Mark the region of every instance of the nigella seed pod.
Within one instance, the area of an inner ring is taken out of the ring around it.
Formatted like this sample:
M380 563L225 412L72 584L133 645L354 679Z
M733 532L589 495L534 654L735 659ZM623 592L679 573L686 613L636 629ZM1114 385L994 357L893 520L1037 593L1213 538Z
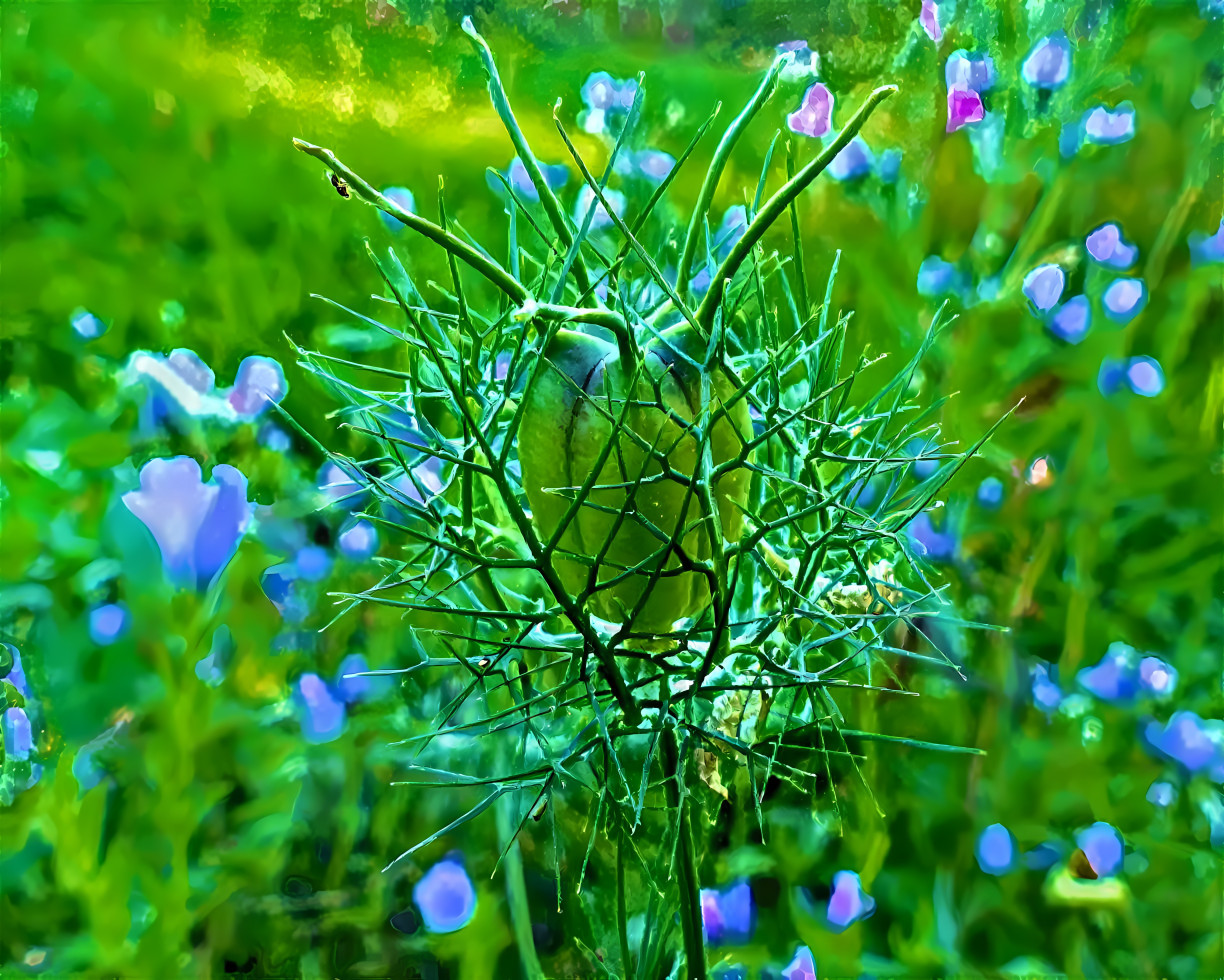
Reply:
M644 350L644 362L633 385L614 345L590 335L560 329L545 352L546 359L528 388L518 444L523 480L539 534L547 542L561 529L553 565L566 588L575 596L591 592L588 609L603 620L629 624L633 633L667 633L677 620L697 615L711 598L707 576L685 569L685 561L707 561L712 554L711 516L700 492L691 492L687 483L700 468L700 448L691 423L702 414L701 373L686 360L703 361L705 342L687 325L666 330ZM710 379L709 403L713 422L709 438L712 468L739 458L752 431L746 398L734 399L738 384L721 368ZM733 542L740 536L750 480L748 467L737 465L714 480L713 492L722 538ZM587 482L592 486L574 513L574 502Z

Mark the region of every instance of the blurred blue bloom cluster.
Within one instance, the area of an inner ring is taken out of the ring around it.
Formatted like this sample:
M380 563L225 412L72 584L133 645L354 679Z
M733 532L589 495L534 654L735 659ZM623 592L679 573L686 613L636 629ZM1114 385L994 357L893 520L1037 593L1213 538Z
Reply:
M703 929L706 942L713 946L742 945L750 942L755 925L756 913L750 884L744 879L721 890L711 889L702 889L700 895Z
M381 676L364 676L369 670L367 660L361 653L352 653L343 659L332 682L325 681L318 673L308 672L301 675L294 684L292 699L296 708L303 737L310 745L330 742L341 736L345 730L348 710L356 704L377 699L389 689L388 678Z
M0 714L0 733L3 737L4 764L0 774L0 805L10 806L16 795L33 786L40 780L43 772L43 765L36 761L37 747L36 732L40 714L39 703L31 690L23 665L19 649L11 643L1 643L0 651L0 705L10 700L3 692L4 685L11 686L17 693L22 704L10 704Z
M195 352L179 347L166 356L144 351L133 352L121 374L121 381L125 386L138 388L146 393L140 412L141 429L147 434L154 432L166 421L184 429L208 419L230 424L253 421L261 416L271 404L279 403L289 391L283 370L276 359L255 355L244 358L239 367L232 387L216 388L214 373Z

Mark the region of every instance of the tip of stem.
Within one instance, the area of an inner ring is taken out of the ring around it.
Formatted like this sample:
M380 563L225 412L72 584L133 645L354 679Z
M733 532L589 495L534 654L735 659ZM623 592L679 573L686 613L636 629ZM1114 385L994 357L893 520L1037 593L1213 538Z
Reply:
M299 138L292 138L292 143L295 148L301 151L307 151L318 148L312 144Z

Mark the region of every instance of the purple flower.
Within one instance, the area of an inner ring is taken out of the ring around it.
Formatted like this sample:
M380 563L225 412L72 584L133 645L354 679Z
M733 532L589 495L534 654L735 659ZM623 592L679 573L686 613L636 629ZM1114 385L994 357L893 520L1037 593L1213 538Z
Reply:
M89 616L89 631L92 641L99 645L108 645L114 643L127 631L129 617L126 607L121 604L111 603L98 606L91 610Z
M1 721L6 756L19 761L24 761L29 758L33 750L32 728L26 712L20 707L9 707L3 714Z
M1171 783L1164 781L1158 781L1151 784L1145 798L1154 805L1163 809L1171 806L1176 802L1178 794L1175 786Z
M931 40L937 43L942 39L943 33L939 13L939 5L933 0L922 0L919 21L920 25Z
M810 86L806 91L798 109L787 116L787 125L792 132L811 137L823 137L832 130L832 116L835 100L831 91L823 83L817 82Z
M141 427L147 431L152 430L167 418L180 423L186 420L219 417L232 420L231 407L214 391L214 374L195 352L187 349L176 349L167 357L143 351L135 351L129 359L123 375L126 384L141 384L149 394L141 409Z
M755 908L751 888L747 881L741 881L722 890L706 889L701 890L701 903L703 926L706 942L711 945L741 945L750 942L755 924Z
M433 865L414 887L413 898L421 912L426 930L433 933L449 933L461 929L471 921L476 911L477 899L475 890L462 863L452 858L447 858Z
M1038 312L1048 312L1056 306L1065 287L1066 277L1063 269L1056 264L1042 264L1031 270L1024 278L1022 291Z
M807 946L799 946L791 962L782 970L782 980L817 980L816 968L813 955Z
M840 933L853 924L871 916L874 912L876 904L874 899L864 892L859 875L852 871L844 870L836 873L833 878L833 888L829 900L826 916L829 927L832 931Z
M1001 506L1004 496L1004 485L997 477L987 477L981 482L976 493L977 503L985 509L994 510Z
M279 403L287 393L288 389L283 370L275 359L261 356L249 356L241 362L236 376L235 383L228 396L228 402L240 418L252 419L262 414L270 404Z
M317 673L307 673L299 677L295 686L295 699L299 708L299 718L303 736L309 744L321 744L335 740L344 732L346 717L345 703L338 698L326 682Z
M1139 278L1120 278L1114 280L1105 290L1102 296L1102 302L1107 318L1119 324L1126 324L1137 315L1147 303L1147 290L1144 281Z
M1088 235L1085 242L1087 250L1092 258L1098 262L1111 268L1121 270L1132 266L1138 257L1138 247L1124 240L1119 224L1109 222L1099 226Z
M1135 128L1135 112L1129 103L1123 103L1112 111L1101 105L1089 110L1083 117L1082 124L1085 141L1097 145L1115 145L1133 139Z
M337 540L337 547L344 556L352 560L360 561L370 558L379 548L379 537L376 528L366 520L358 520L351 523L340 531Z
M79 307L73 311L70 320L72 328L79 338L88 341L96 339L106 333L109 326L92 313Z
M1096 665L1080 670L1077 675L1079 685L1097 698L1112 703L1125 703L1133 700L1139 692L1139 672L1137 655L1133 647L1123 643L1115 642L1110 644L1106 653Z
M1222 218L1218 229L1212 236L1202 232L1191 232L1187 239L1191 255L1192 266L1215 263L1224 263L1224 218Z
M970 124L982 121L985 115L984 105L980 94L973 89L958 83L949 88L947 96L947 114L946 133L952 133Z
M1157 656L1147 656L1140 663L1139 668L1140 682L1143 688L1158 698L1165 698L1173 693L1177 685L1178 673L1174 667Z
M932 561L948 561L954 557L957 549L957 539L955 534L949 531L939 531L933 526L930 515L925 512L920 512L907 527L907 534L913 544L917 546L918 553Z
M986 92L993 87L996 77L992 59L988 54L972 55L960 48L950 55L945 65L945 81L949 89L958 85L964 88L980 93Z
M831 162L827 171L833 179L840 181L848 181L860 178L870 173L874 164L874 154L861 138L856 136Z
M968 285L967 276L959 270L957 266L934 254L925 258L919 267L917 279L917 292L924 297L935 297L961 293Z
M1084 853L1091 867L1101 879L1111 876L1121 869L1123 857L1123 841L1117 830L1108 823L1097 822L1076 834L1076 844Z
M199 464L191 457L180 456L166 459L152 459L140 471L140 489L123 494L123 503L152 533L160 550L165 570L175 585L206 589L232 558L250 522L251 507L246 498L247 480L239 470L226 464L215 465L209 482L203 482Z
M1056 308L1047 323L1047 328L1058 338L1068 343L1077 344L1087 335L1091 325L1091 307L1088 298L1081 294L1071 298Z
M1160 755L1183 766L1191 774L1207 770L1215 781L1224 781L1224 721L1203 719L1192 710L1176 711L1164 726L1153 720L1146 725L1143 734L1145 742Z
M1034 704L1048 714L1054 713L1060 706L1063 699L1063 694L1055 679L1050 676L1050 666L1045 663L1038 663L1031 669L1031 692Z
M1013 834L1004 825L997 823L985 828L978 837L975 847L975 856L982 871L991 875L1000 876L1014 869L1018 862L1017 842Z
M1126 380L1133 392L1144 397L1154 397L1163 391L1165 381L1162 369L1155 359L1144 356L1131 358L1126 370Z
M1021 74L1026 83L1038 89L1052 90L1061 87L1069 78L1071 66L1071 46L1064 32L1057 32L1039 41L1032 49L1023 62Z
M408 188L401 186L388 186L381 191L383 196L406 212L414 213L416 208L414 195ZM397 218L380 210L379 217L387 228L393 232L398 232L407 226Z

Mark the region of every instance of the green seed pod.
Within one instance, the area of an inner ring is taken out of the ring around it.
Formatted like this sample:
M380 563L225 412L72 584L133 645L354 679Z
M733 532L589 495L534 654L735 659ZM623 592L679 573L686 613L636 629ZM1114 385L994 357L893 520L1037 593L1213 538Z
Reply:
M683 569L681 558L666 544L674 539L691 561L710 559L713 523L699 494L685 483L699 467L698 439L686 425L701 414L701 373L678 355L704 361L705 343L687 324L667 330L647 346L628 409L624 406L629 381L615 346L592 335L559 330L546 351L546 361L524 393L525 404L519 435L519 453L524 485L538 533L547 542L565 521L577 491L600 466L591 491L561 533L553 564L564 586L575 596L594 589L587 610L610 623L625 623L642 601L630 628L635 633L670 633L676 620L698 614L711 596L707 576ZM744 465L723 474L713 487L722 538L734 542L741 532L751 473ZM739 457L752 432L746 399L741 398L711 427L710 446L712 468ZM732 398L738 385L723 369L712 373L709 396L712 413ZM613 441L616 419L626 416L621 430ZM672 476L665 478L662 456Z

